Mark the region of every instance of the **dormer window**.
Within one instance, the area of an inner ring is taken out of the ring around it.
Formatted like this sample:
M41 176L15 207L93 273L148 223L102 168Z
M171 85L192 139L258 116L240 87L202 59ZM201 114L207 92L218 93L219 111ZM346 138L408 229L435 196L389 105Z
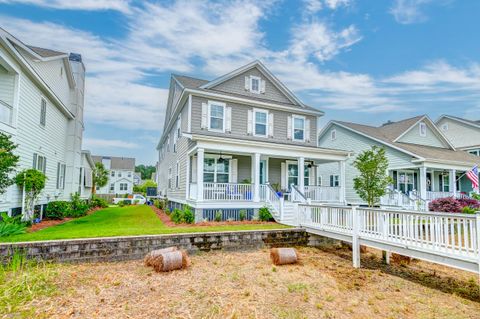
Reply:
M255 93L260 93L260 83L261 79L258 77L254 76L250 76L250 92Z
M427 128L426 124L422 122L422 123L419 124L419 130L420 136L425 137L427 134Z

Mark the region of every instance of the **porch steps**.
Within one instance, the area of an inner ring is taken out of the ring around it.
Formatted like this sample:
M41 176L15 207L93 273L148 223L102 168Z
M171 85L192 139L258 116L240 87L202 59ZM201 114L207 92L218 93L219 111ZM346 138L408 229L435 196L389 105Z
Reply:
M283 211L283 217L281 221L281 223L294 226L297 222L296 218L295 218L297 213L295 210L296 206L294 203L287 201L284 202Z

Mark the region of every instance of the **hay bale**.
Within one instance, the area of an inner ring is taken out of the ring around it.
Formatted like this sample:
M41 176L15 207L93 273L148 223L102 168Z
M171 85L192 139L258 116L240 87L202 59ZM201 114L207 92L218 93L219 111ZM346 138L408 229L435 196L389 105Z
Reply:
M298 255L295 249L293 248L272 248L270 252L270 256L272 260L272 261L275 265L279 265L292 264L297 262L298 260Z
M184 269L189 266L189 259L187 253L184 251L175 250L177 251L172 251L163 253L157 256L152 259L151 263L156 272L165 272L175 270Z
M145 266L153 266L152 261L154 258L164 253L169 252L176 251L179 249L176 247L169 247L161 249L155 250L154 250L149 253L145 256L144 261Z

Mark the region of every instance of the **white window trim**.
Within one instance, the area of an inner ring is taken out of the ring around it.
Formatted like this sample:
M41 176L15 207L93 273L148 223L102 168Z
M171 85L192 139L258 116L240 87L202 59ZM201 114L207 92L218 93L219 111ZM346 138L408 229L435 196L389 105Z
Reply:
M422 122L420 123L419 124L419 133L421 137L426 137L427 135L427 127L426 123ZM422 128L424 128L424 133L422 129Z
M332 129L334 130L331 130L330 135L330 139L333 141L337 139L337 133L336 129Z
M217 169L217 165L216 165L219 158L221 157L225 160L231 161L234 158L230 155L210 154L205 154L204 156L204 160L207 159L213 159L215 160L214 171L212 172L207 172L209 173L213 173L214 175L214 182L212 183L217 183L217 173L218 173ZM232 166L231 168L231 163L229 163L228 168L228 172L226 173L221 173L224 174L228 174L229 179L228 182L228 183L232 182L230 180L231 172ZM205 174L205 163L203 166L203 174Z
M250 92L253 93L260 94L261 88L260 90L261 82L261 78L257 76L252 76L251 74L250 78L250 82L249 80L250 86ZM258 82L258 90L253 90L253 80L257 80Z
M303 142L305 142L306 138L305 133L306 135L306 118L305 116L297 115L293 114L295 115L292 115L292 129L291 133L292 137L292 141ZM295 136L295 119L302 119L303 121L303 139L296 139Z
M254 108L253 111L253 135L256 137L261 137L268 138L269 124L269 113L267 110L259 109ZM257 134L256 131L256 113L262 113L266 114L265 129L265 134Z
M207 123L208 131L218 132L225 133L226 115L226 103L222 102L212 101L208 101L207 116ZM211 107L212 105L221 106L223 109L223 116L222 129L215 129L211 128Z

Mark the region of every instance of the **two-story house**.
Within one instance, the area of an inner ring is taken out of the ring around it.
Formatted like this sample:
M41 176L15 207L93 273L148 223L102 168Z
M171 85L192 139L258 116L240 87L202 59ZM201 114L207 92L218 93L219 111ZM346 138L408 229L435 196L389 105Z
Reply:
M38 202L42 209L51 200L69 200L72 193L79 192L84 196L89 196L91 189L91 178L92 162L88 160L88 152L82 153L84 90L85 67L79 54L67 53L27 45L0 28L0 132L10 135L17 146L16 153L21 157L16 171L34 167L47 175L46 185ZM0 211L19 213L22 211L22 190L13 184L4 194L0 195Z
M436 122L437 126L456 148L462 150L466 151L473 155L480 156L480 121L471 120L449 115L442 115Z
M381 200L383 206L401 206L407 208L426 208L426 204L433 199L452 196L465 196L472 191L471 183L464 174L480 162L480 158L456 148L438 127L425 115L419 116L395 122L388 122L378 127L339 121L330 121L319 134L319 146L350 151L352 155L347 163L346 200L348 204L366 204L359 197L353 187L353 179L358 175L358 171L352 165L357 155L374 145L385 148L387 157L389 161L388 173L393 179L392 191ZM337 168L328 164L319 166L318 173L322 182L331 185L339 173Z
M316 167L319 163L335 163L342 172L348 154L343 151L317 148L317 121L324 113L304 104L258 60L211 81L172 74L163 133L157 147L159 158L157 180L159 194L167 197L173 207L187 205L195 209L196 220L213 219L219 210L224 218L238 218L238 210L245 209L250 217L260 208L267 205L276 213L282 213L285 220L291 211L291 197L303 193L315 193L327 200L343 202L343 175L334 187L317 188Z
M135 158L104 156L94 155L92 157L94 162L101 162L108 171L109 178L107 184L102 187L97 187L96 194L116 194L120 195L131 194L133 193L135 170Z

